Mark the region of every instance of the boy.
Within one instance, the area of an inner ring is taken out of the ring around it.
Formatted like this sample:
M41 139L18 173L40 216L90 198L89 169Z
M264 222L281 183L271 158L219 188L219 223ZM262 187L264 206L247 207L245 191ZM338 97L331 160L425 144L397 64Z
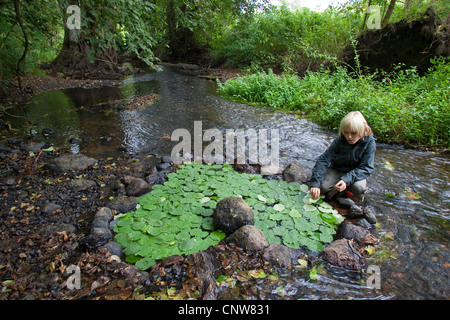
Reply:
M375 139L371 130L361 112L357 111L353 111L346 115L342 120L340 125L339 136L318 159L313 169L311 178L308 184L311 188L310 192L313 198L317 199L321 194L325 194L326 198L330 199L338 193L348 190L357 196L361 196L367 190L366 179L374 170L374 162L376 147Z

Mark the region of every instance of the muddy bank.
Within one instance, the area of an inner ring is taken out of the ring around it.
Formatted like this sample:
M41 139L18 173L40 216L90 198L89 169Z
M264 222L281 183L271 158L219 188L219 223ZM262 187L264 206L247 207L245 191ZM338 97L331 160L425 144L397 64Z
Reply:
M368 71L372 73L381 70L388 72L394 71L394 66L403 64L403 68L408 68L416 67L420 75L425 74L432 65L430 59L440 57L449 57L450 53L450 44L449 46L450 32L448 26L450 19L450 15L442 21L430 7L421 18L413 21L402 20L397 23L389 24L384 28L377 30L369 30L356 39L357 43L356 47L349 45L342 51L340 59L352 67L354 72L357 68L355 61L355 50L356 50L361 67L367 67Z

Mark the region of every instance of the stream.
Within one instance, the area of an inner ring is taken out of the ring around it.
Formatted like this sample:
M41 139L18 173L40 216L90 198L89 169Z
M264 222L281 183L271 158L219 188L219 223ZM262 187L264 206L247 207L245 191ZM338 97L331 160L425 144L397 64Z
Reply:
M162 71L126 78L121 86L85 89L81 88L58 90L42 93L31 99L26 110L28 117L37 124L33 128L35 134L40 135L43 128L51 128L56 133L50 140L57 147L68 147L72 153L80 153L93 157L114 157L123 153L169 155L177 142L172 142L170 138L173 131L180 127L194 133L194 121L202 121L203 130L217 127L223 132L227 129L278 129L280 138L280 167L284 167L293 162L297 162L307 171L314 166L315 160L327 147L337 134L324 129L297 116L261 107L255 107L226 100L216 93L217 85L212 81L202 79L181 69L164 66ZM259 297L269 299L449 299L449 268L450 184L449 180L450 156L426 152L378 143L376 157L376 171L369 179L369 189L365 199L374 207L378 221L376 232L383 239L367 263L380 269L380 289L372 289L366 285L365 278L360 273L324 265L317 280L310 279L303 270L294 270L278 275L278 279L269 281L258 279L249 284L259 292ZM130 109L116 103L122 99L151 94L156 93L161 97L145 108ZM20 119L11 119L12 128L21 128Z

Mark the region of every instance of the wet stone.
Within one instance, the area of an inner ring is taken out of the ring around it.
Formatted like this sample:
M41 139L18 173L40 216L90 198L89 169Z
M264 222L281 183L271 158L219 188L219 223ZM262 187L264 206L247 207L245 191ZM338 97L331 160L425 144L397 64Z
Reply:
M108 220L104 217L98 217L93 220L92 225L93 228L109 228L109 220Z
M233 234L226 238L225 237L225 242L229 243L233 243L242 248L246 250L253 251L260 251L264 249L269 246L266 238L262 231L256 227L251 225L246 225L237 230Z
M41 210L44 213L49 214L57 210L59 210L63 207L62 206L55 203L52 203L51 202L44 204L44 205Z
M342 225L341 233L343 238L350 239L361 239L366 237L369 233L369 231L361 226L350 223L346 223Z
M126 213L135 210L137 205L137 201L136 198L132 197L123 196L119 196L109 201L108 206L110 209L115 210L120 213Z
M43 142L33 142L31 143L27 143L21 144L21 148L23 151L30 152L37 152L45 146L45 143Z
M113 236L109 228L93 228L87 238L87 242L88 246L95 248L101 246L105 244L109 241L113 239Z
M293 164L289 164L284 170L283 173L283 177L286 182L293 182L304 183L309 180L309 176L308 175L298 164L294 163L291 163Z
M162 184L165 182L165 176L164 172L158 172L148 175L145 179L145 180L149 185Z
M340 239L333 242L321 251L320 256L324 261L342 268L353 270L361 270L365 263L363 256L359 253L358 249L354 248L350 240L346 239Z
M172 165L169 163L162 163L156 166L156 168L160 171L162 171L167 169Z
M112 220L113 216L111 209L107 208L108 207L103 207L95 214L94 218L103 218L109 221Z
M287 247L283 245L277 244L271 244L270 246L263 250L263 258L267 261L272 265L283 268L288 268L291 263L291 258L290 249Z
M169 164L173 162L171 157L169 156L164 156L161 158L161 162L164 163L169 163Z
M119 257L120 258L122 258L123 254L123 251L121 245L114 241L108 241L110 242L106 243L103 247L107 250L113 255L115 255Z
M245 225L254 225L254 214L253 210L242 198L238 197L228 197L218 202L213 214L213 220L216 227L224 232L228 234L232 233L241 227Z
M151 191L151 188L148 183L144 180L140 178L136 178L132 180L131 181L126 188L126 194L129 196L133 196L138 197L147 193Z
M83 191L90 188L94 186L96 186L96 182L94 181L82 178L78 178L80 179L75 179L68 182L68 186L72 191L77 192Z
M54 159L50 160L45 164L44 168L53 171L57 173L62 173L72 171L78 171L86 169L86 168L95 164L96 160L81 154L73 154L69 155L64 155Z

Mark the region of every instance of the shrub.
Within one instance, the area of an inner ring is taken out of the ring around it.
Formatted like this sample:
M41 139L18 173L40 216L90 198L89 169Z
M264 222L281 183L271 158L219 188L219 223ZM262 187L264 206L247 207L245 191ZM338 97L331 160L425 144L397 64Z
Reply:
M235 67L247 67L252 66L259 69L278 68L288 71L295 72L301 66L308 66L319 61L334 59L347 43L353 33L357 32L358 18L349 11L342 12L334 9L330 9L320 13L311 11L306 8L295 11L290 11L284 7L273 9L269 12L264 12L252 20L240 20L212 42L214 56L226 58L229 64Z
M308 119L329 129L337 130L343 116L354 109L363 112L379 141L413 144L424 146L449 147L450 109L450 85L448 81L450 74L450 65L444 60L434 61L435 66L426 76L420 77L414 69L394 72L389 74L363 76L349 73L341 67L334 72L324 70L309 72L302 78L292 75L275 76L271 70L267 73L263 72L230 80L224 84L219 84L219 92L227 97L244 102L265 105L278 109L293 111L306 115ZM381 75L382 81L374 80Z

